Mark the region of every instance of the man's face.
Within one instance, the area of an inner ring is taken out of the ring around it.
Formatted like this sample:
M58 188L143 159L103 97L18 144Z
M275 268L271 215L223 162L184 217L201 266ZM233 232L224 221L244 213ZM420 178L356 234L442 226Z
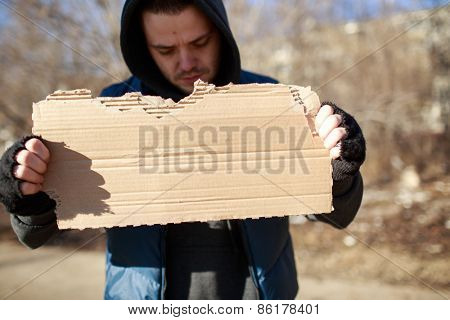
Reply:
M179 13L174 15L164 14L157 14L147 11L143 13L142 19L143 29L147 42L147 46L151 55L164 76L174 85L179 88L185 93L190 94L193 90L194 82L199 79L208 82L212 82L217 74L219 68L220 46L220 36L218 31L211 21L198 9L194 6L190 5L186 9Z

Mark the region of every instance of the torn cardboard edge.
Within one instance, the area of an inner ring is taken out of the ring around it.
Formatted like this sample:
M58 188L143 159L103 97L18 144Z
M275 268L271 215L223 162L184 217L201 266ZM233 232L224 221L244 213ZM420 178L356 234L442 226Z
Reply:
M137 92L128 93L121 97L106 97L94 98L89 90L56 91L45 100L33 105L33 134L39 134L45 139L52 156L43 189L57 202L56 212L59 229L76 229L160 224L231 219L255 218L332 212L331 159L315 129L314 120L320 106L319 97L309 88L276 84L228 85L221 88L197 80L193 93L177 103L170 99L143 95ZM218 129L229 126L241 129L270 127L286 129L296 126L309 130L295 133L292 139L305 138L301 148L290 145L290 141L276 142L268 149L257 141L228 135ZM284 156L295 173L287 171L276 174L264 169L254 174L244 173L242 168L246 163L268 165L273 162L272 155ZM214 172L184 169L208 155L210 159L203 164L217 166ZM217 139L206 144L210 152L205 152L205 143L195 135L205 128L215 131ZM176 131L193 132L193 138L180 137L178 145L174 145ZM149 150L146 139L147 129L153 133L151 143L159 146ZM166 130L169 136L154 138ZM309 174L297 174L307 167ZM147 164L151 161L160 161L159 165ZM226 147L233 146L232 152Z

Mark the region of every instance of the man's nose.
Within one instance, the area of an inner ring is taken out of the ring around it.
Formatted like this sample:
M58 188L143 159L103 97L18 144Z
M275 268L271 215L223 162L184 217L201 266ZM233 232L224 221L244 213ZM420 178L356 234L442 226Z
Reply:
M196 65L196 59L194 55L187 49L183 49L185 50L180 50L179 63L180 69L185 72L191 71Z

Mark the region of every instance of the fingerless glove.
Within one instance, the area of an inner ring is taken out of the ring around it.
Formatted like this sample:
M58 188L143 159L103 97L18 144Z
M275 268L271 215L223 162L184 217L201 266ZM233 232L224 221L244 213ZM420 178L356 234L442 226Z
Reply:
M341 181L354 176L358 171L365 159L366 149L366 143L361 128L352 116L331 102L324 102L321 106L329 105L334 109L334 113L340 115L342 118L342 122L340 126L346 129L347 135L341 142L341 154L339 158L332 160L333 173L332 177L334 181Z
M20 188L20 184L21 180L14 177L13 172L14 166L18 164L15 159L15 157L19 151L26 149L25 144L29 139L36 138L42 141L42 137L31 135L24 137L12 145L3 155L0 160L0 202L2 202L10 213L21 216L27 216L38 215L48 211L55 207L56 203L46 193L41 191L32 195L22 195Z

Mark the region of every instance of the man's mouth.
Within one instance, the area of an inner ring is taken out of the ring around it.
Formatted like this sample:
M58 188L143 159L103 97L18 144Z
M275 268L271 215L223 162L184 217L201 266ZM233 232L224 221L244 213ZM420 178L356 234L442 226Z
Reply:
M201 78L202 74L198 74L198 75L189 76L181 78L181 81L187 83L192 83Z

